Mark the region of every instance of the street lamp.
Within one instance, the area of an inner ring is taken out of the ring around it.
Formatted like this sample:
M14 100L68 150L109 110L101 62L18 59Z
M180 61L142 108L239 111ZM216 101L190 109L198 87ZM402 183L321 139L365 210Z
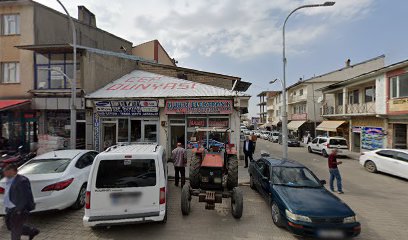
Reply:
M282 92L282 99L283 103L282 108L282 137L283 155L283 159L287 159L288 157L288 147L287 143L288 137L287 120L288 122L287 116L286 95L286 66L287 62L285 50L285 30L286 24L290 16L297 11L304 8L325 7L332 6L336 3L331 1L329 2L325 2L321 4L309 4L300 6L290 12L288 16L286 18L284 22L282 30L283 46L283 71Z
M74 22L72 18L67 10L60 0L56 0L61 6L67 15L72 29L73 47L73 77L71 81L71 94L70 115L70 148L75 150L76 146L76 77L77 59L76 52L77 54L76 37L76 30ZM66 76L63 72L62 75Z

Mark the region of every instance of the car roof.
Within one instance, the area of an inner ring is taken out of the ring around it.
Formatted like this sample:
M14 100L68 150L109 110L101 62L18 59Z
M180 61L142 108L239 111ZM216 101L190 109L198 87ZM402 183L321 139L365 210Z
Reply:
M406 149L392 149L381 148L381 149L372 150L376 152L378 151L385 150L397 151L401 152L406 153L408 154L408 150Z
M142 154L149 153L153 153L158 152L158 150L162 148L162 147L156 144L132 144L130 145L125 145L121 146L119 145L113 146L107 149L104 153L125 153L123 154L132 153L144 153Z
M264 157L260 159L263 159L267 161L272 165L270 166L283 167L305 167L304 165L296 161L292 160L287 160L271 157Z
M45 153L34 158L34 160L41 159L59 159L64 158L73 159L77 156L91 151L92 150L55 150L57 151L53 151L46 153Z

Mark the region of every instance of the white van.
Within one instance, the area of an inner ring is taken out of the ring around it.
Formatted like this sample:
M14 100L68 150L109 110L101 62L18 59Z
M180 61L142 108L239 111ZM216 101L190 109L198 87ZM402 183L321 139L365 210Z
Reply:
M155 144L135 144L137 145L118 146L114 146L99 154L94 161L89 176L86 195L85 214L83 218L83 222L85 226L93 227L159 221L166 222L167 218L166 198L167 188L167 165L165 160L163 147Z

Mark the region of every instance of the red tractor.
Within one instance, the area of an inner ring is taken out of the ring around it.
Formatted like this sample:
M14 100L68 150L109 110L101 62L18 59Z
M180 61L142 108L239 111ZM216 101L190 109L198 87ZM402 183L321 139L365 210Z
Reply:
M214 210L216 203L222 203L222 198L231 198L231 211L234 218L241 218L243 209L243 196L242 192L238 187L238 162L237 151L234 144L229 143L231 130L219 128L197 128L196 132L198 136L209 136L189 144L193 146L189 174L190 183L183 186L181 197L181 209L183 215L188 215L190 211L190 205L192 196L198 196L200 202L206 202L205 209ZM223 137L224 141L220 141Z

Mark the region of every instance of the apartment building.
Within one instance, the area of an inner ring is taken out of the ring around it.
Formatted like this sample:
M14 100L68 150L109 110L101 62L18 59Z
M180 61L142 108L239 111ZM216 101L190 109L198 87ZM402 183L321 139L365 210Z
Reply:
M328 120L325 127L329 134L338 135L342 135L348 138L350 144L350 150L357 152L371 150L385 147L407 149L408 135L407 131L408 117L408 59L394 64L365 73L361 75L320 89L323 93L324 99L321 109L321 116Z
M344 67L325 74L313 77L305 80L301 79L287 88L288 120L289 120L288 129L291 134L300 138L309 134L312 136L318 135L316 128L323 120L319 112L322 105L323 94L319 89L344 80L355 77L362 74L379 68L384 67L384 60L385 56L383 55L361 62L352 65L349 59L347 60Z
M263 91L256 96L259 97L259 103L256 105L259 107L259 111L258 114L260 119L259 126L263 126L266 122L267 124L267 97L268 91Z

